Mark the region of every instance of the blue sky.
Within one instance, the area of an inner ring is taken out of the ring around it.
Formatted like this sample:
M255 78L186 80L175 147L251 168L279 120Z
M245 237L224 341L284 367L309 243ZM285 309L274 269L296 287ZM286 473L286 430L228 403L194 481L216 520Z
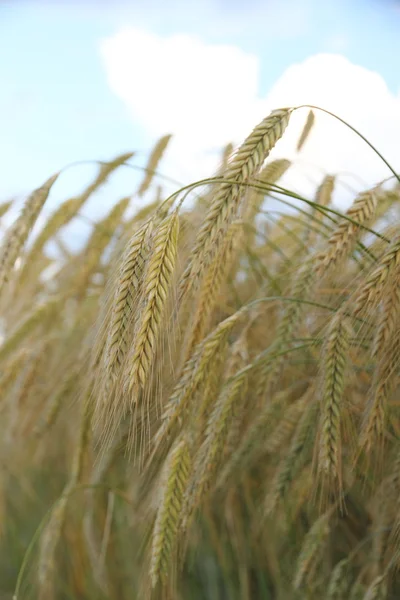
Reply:
M390 93L397 96L400 88L400 77L397 62L400 55L400 11L398 2L366 0L278 0L264 1L210 0L195 2L167 2L69 1L46 2L14 0L0 3L0 78L2 90L0 97L0 161L1 165L0 192L2 198L26 192L39 184L54 172L71 162L92 159L104 160L124 151L138 150L137 164L144 164L146 152L154 141L155 134L135 112L123 92L113 89L101 49L101 44L129 26L165 38L178 34L194 35L206 46L230 45L236 47L245 55L258 58L257 93L260 98L265 96L289 66L321 53L335 53L344 56L352 63L378 73L384 80ZM71 169L63 176L61 194L71 193L92 175L91 166ZM118 190L129 194L134 188L134 175L127 170L119 177ZM127 61L126 78L134 77L135 69L147 59L139 51ZM146 81L138 81L137 86L143 91ZM134 95L135 85L133 81L129 94ZM161 104L166 90L161 90Z

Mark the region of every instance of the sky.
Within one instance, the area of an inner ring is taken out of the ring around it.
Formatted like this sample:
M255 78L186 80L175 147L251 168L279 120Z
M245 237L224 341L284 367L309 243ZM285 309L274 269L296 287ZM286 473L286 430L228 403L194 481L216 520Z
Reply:
M136 151L132 164L144 165L151 146L162 134L171 133L173 137L160 171L184 184L214 174L225 143L239 144L273 108L311 104L321 106L348 120L376 145L382 154L400 171L398 144L400 137L400 3L393 0L209 0L86 1L63 0L43 1L0 1L0 165L0 200L22 196L60 169L76 161L107 160L122 152ZM284 138L277 145L270 158L285 156L295 162L289 183L303 193L310 193L326 172L342 173L342 196L391 175L390 171L364 143L333 118L317 112L315 127L300 156L294 152L295 142L307 115L307 109L296 110ZM56 185L44 213L88 183L96 170L94 164L89 163L67 169ZM89 210L97 215L116 201L115 195L131 194L137 186L138 173L124 168Z

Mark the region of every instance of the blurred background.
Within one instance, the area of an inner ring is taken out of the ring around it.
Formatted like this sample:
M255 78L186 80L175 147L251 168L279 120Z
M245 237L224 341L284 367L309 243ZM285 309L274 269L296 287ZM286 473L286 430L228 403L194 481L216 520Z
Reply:
M396 169L400 169L398 142L400 135L400 77L397 62L400 55L400 2L386 0L251 0L244 2L222 0L182 1L64 1L15 0L0 2L1 89L0 100L0 198L21 198L59 169L78 161L109 160L121 152L136 151L130 163L145 167L150 149L162 134L174 134L159 170L176 182L162 181L165 191L215 173L225 144L238 144L271 109L290 105L315 104L338 114L360 130ZM390 175L390 171L364 142L337 120L317 112L316 125L300 156L295 154L295 143L308 111L304 109L296 114L284 139L280 141L270 158L283 156L295 161L285 184L304 194L314 189L324 173L340 173L334 201L340 205L354 197L354 192ZM120 170L84 208L88 215L101 215L122 195L132 195L142 174L128 168ZM93 178L97 165L89 162L68 168L56 184L38 226L61 200L81 189ZM85 223L70 232L70 241L82 237Z

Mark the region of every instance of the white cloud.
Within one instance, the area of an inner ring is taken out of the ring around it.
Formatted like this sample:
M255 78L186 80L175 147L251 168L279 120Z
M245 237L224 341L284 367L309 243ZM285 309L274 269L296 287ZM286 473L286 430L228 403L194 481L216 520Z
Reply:
M154 138L170 131L175 135L164 170L172 176L190 181L213 173L216 166L215 149L230 141L239 143L272 108L308 103L317 105L336 113L361 131L395 167L399 170L398 140L400 136L400 98L393 95L379 74L354 64L339 54L318 54L288 68L275 83L263 99L259 93L259 57L247 53L235 46L207 44L195 36L177 35L165 38L129 26L101 44L101 51L110 86L126 105L134 119ZM387 168L365 143L338 121L321 113L317 113L316 125L299 159L299 163L288 182L304 193L311 191L306 173L318 181L322 175L313 165L318 166L326 172L352 172L362 177L369 186L390 174ZM297 159L294 148L307 112L303 110L293 114L288 130L271 155Z

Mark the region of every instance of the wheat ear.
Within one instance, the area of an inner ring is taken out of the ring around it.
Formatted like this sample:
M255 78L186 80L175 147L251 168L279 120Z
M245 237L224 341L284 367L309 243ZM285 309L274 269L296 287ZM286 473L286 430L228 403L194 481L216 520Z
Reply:
M181 280L179 288L179 299L183 298L192 288L196 288L214 253L218 251L221 241L224 237L227 227L235 217L241 196L244 192L243 186L249 183L251 179L257 172L275 144L280 139L288 125L291 109L280 109L273 112L258 125L239 148L228 165L224 177L227 181L219 185L219 190L211 203L204 221L199 232L187 266Z
M349 588L351 583L349 578L350 564L349 558L345 558L336 564L331 574L328 585L326 600L343 600L348 597Z
M186 408L190 400L201 385L205 382L208 375L211 362L220 351L233 328L243 315L243 311L241 309L223 321L199 344L190 360L185 363L182 374L171 395L166 405L163 413L161 426L156 435L155 441L156 448L164 440Z
M387 600L387 574L381 574L374 579L368 588L364 596L363 600Z
M320 439L319 460L319 469L331 478L339 477L339 465L341 445L341 418L346 365L348 358L350 328L345 316L339 311L332 320L327 333L327 338L321 361L324 371L323 375L324 389L322 403L322 427Z
M385 430L385 418L388 400L394 384L394 375L396 374L399 364L400 340L400 330L397 329L393 334L389 343L377 366L374 378L370 396L362 424L362 429L360 441L360 446L369 451L375 441L382 441Z
M183 528L186 529L194 510L200 503L210 484L219 464L227 437L235 403L243 391L247 383L247 371L244 369L236 374L226 385L222 390L208 421L205 438L196 458L193 475L185 497Z
M172 450L166 462L160 502L156 519L153 536L150 575L153 588L157 585L159 580L165 580L168 575L171 560L176 546L178 530L180 522L183 500L190 471L191 459L188 444L183 438Z
M161 320L169 293L175 264L179 231L179 214L175 211L164 220L155 231L152 247L152 252L148 262L143 284L143 293L144 303L139 316L135 336L135 344L130 361L128 380L128 389L131 390L144 387L149 376L157 344L158 332Z
M320 277L331 267L338 264L343 257L349 252L355 240L360 229L360 225L366 224L373 217L377 204L377 194L375 190L370 190L360 194L346 213L346 216L351 218L354 222L343 220L335 230L329 239L326 250L317 255L317 272Z
M34 191L26 201L21 213L7 234L0 250L0 293L2 292L4 285L8 280L11 272L20 253L47 199L52 187L59 175L59 172L50 178L39 188Z
M148 163L145 170L145 175L143 180L141 183L137 192L138 196L142 197L145 192L149 189L158 165L169 143L172 136L169 134L160 138L156 144L150 155Z
M118 282L114 298L108 333L106 355L108 373L112 375L125 358L128 347L130 328L133 324L134 312L140 293L146 261L148 257L148 242L153 226L153 221L151 220L141 227L132 237L127 246L119 272Z
M315 120L315 116L314 111L310 110L307 116L306 122L303 129L298 141L296 148L297 152L300 152L306 141L309 136L314 124Z
M299 555L295 572L294 582L293 584L295 589L300 589L313 565L321 558L321 550L330 532L330 525L331 511L328 512L317 519L308 532L305 537L302 548Z
M354 311L357 316L361 311L365 311L375 306L383 296L390 276L398 267L400 263L400 236L396 236L392 241L378 264L367 277L366 280L357 294ZM394 282L398 280L398 274L395 275Z
M205 276L199 297L191 328L190 337L186 352L186 360L188 360L197 344L203 339L206 330L222 284L225 276L232 264L235 251L240 242L240 236L242 225L241 221L234 221L228 231L219 255L215 256Z

